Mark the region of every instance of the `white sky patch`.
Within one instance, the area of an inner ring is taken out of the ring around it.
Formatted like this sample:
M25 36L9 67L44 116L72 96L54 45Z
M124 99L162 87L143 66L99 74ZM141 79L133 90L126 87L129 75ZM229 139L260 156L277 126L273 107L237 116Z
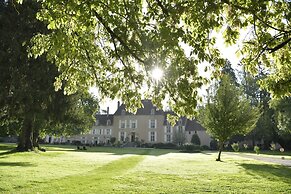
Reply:
M164 73L162 69L158 67L156 67L152 70L151 74L152 78L158 82L159 81L162 79Z

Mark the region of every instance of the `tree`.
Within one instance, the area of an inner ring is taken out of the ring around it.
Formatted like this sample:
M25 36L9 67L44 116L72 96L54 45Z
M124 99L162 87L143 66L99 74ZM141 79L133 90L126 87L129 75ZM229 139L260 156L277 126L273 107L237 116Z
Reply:
M63 1L48 0L41 1L42 7L37 18L46 24L50 33L46 34L38 34L33 38L31 52L36 57L44 54L49 61L56 64L61 73L56 80L55 85L58 90L64 86L66 93L73 93L80 88L84 89L94 85L98 87L103 96L118 97L133 111L142 106L141 101L141 89L145 83L149 88L147 92L153 99L154 103L161 107L161 100L168 96L170 106L179 116L184 115L190 117L194 116L198 98L197 89L207 81L198 74L198 65L203 62L208 62L216 68L213 76L218 76L220 68L225 63L216 44L217 37L215 32L223 33L225 45L233 45L239 41L240 35L244 36L243 47L239 51L244 57L241 62L249 72L256 73L259 65L272 73L261 81L261 85L275 96L289 95L291 86L290 56L288 45L290 41L290 11L291 3L285 0L271 1L254 1L210 0L200 1L192 0L186 1L182 0L168 1L153 0L115 1L99 1L81 0ZM149 73L154 66L158 66L165 71L165 76L158 84L154 84ZM190 57L186 56L183 45L187 44L190 48Z
M193 143L195 145L200 145L201 144L199 136L197 134L193 134L191 138L191 143Z
M250 137L253 141L253 145L255 145L255 140L263 141L264 143L263 147L264 146L265 148L269 148L270 142L274 141L277 142L278 140L277 128L275 124L274 117L274 110L270 108L269 103L271 99L270 93L269 93L265 90L260 88L258 84L258 82L266 77L266 73L261 70L260 69L258 75L254 76L250 74L245 71L243 72L242 83L243 89L246 96L251 102L252 106L260 106L261 108L261 115L253 131L249 134L248 134L247 138Z
M282 147L283 146L286 149L291 149L291 119L290 121L291 111L290 107L291 105L291 99L290 97L286 97L282 99L272 99L270 102L270 106L274 112L273 118L275 121L276 128L277 130L276 132L278 133L279 137L278 141Z
M184 132L179 130L175 130L173 134L173 143L177 145L182 145L184 144L186 140L186 136Z
M229 60L226 60L226 62L224 66L222 67L221 71L223 75L228 75L230 77L231 81L235 83L237 86L239 85L237 81L236 75L234 69L233 69Z
M239 134L246 134L254 128L256 123L259 116L257 108L251 106L249 101L244 97L241 91L231 80L229 76L223 76L219 84L215 90L213 96L211 96L205 108L202 112L200 119L204 126L213 138L217 139L219 144L219 152L218 156L217 161L221 161L221 153L223 149L225 142L229 140L233 136Z
M0 68L1 72L0 83L0 129L2 134L15 134L19 135L19 140L17 150L22 151L33 150L38 144L39 137L45 133L47 134L76 133L89 128L94 121L93 115L97 106L96 100L87 93L80 91L71 96L65 95L62 87L57 93L54 89L54 85L55 77L59 75L57 67L54 64L47 62L43 56L36 59L28 58L27 46L32 36L38 33L48 33L46 27L40 22L36 20L35 15L40 7L35 1L26 1L20 6L16 4L11 0L0 0Z
M287 98L279 99L273 99L270 103L272 108L276 111L275 113L275 117L278 129L280 134L291 134L291 98L289 97L285 97Z

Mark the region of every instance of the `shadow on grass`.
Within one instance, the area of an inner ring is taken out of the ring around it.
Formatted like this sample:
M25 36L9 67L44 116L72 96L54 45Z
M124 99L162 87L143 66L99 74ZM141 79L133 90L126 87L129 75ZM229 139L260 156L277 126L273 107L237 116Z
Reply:
M285 166L266 164L240 164L247 172L248 174L257 175L258 175L264 178L271 178L275 176L276 177L285 182L290 183L291 183L291 168L285 167Z
M0 162L0 167L3 166L9 166L13 167L16 166L25 167L30 166L34 166L34 165L28 162Z
M0 152L0 157L3 156L4 156L16 153L17 152L16 149L11 149L13 150L9 150L5 152Z
M47 150L48 151L58 151L73 152L77 152L96 153L107 153L117 155L124 155L128 154L137 155L145 155L158 156L167 154L172 153L179 153L179 150L165 149L144 148L128 148L108 147L86 147L86 150L82 150L75 149L78 147L73 146L69 148L68 147L64 147L63 149L60 147L50 147L52 146L46 147L44 144L43 148L44 146Z

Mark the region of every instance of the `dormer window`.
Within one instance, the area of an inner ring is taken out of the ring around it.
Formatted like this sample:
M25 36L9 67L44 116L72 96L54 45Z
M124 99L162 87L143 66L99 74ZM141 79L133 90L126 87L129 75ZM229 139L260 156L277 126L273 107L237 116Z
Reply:
M107 126L111 125L111 120L108 119L107 122Z
M100 125L99 124L99 120L96 120L95 125L96 126Z
M121 112L121 115L125 115L125 111L124 108Z
M155 109L153 107L151 110L151 115L155 115Z

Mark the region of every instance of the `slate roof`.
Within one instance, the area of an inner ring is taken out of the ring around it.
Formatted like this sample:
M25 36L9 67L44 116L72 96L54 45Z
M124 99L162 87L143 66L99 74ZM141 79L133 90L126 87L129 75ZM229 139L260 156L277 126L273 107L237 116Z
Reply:
M164 111L162 110L158 110L153 104L151 100L142 100L143 108L138 109L135 115L151 115L151 110L154 109L155 109L155 115L163 115L164 113ZM114 114L116 116L122 115L122 110L127 110L126 109L126 108L124 104L123 104L119 106L117 110ZM133 115L133 114L126 111L125 111L125 115Z
M175 115L175 113L171 111L166 111L165 113L164 111L165 118L164 116L164 121L163 125L167 125L168 123L167 119L168 115ZM182 117L180 118L182 122L181 125L184 126L186 125L186 121L187 121L186 117ZM179 121L177 121L175 125L175 126L179 124Z
M170 115L174 115L176 114L172 111L168 111L158 110L156 108L156 106L154 106L151 100L142 100L143 108L138 109L136 114L135 115L151 115L151 111L154 107L155 111L155 115L164 115L164 120L163 124L164 126L168 124L167 120L167 116ZM181 125L184 126L186 131L203 131L206 129L200 125L195 119L191 120L190 120L185 117L181 117L181 121L182 121ZM114 115L111 115L113 120L113 116L119 116L122 114L122 110L125 110L125 105L123 104L121 105L120 105ZM134 115L134 114L125 111L125 115ZM179 121L177 121L176 126L179 124ZM105 123L106 125L106 120Z
M205 131L206 129L194 119L192 120L187 119L186 125L185 128L186 131Z
M108 114L97 114L96 117L96 122L98 119L98 125L96 126L107 126L107 120L110 120L111 124L109 125L112 126L113 124L113 116L115 115L110 114L106 115Z

